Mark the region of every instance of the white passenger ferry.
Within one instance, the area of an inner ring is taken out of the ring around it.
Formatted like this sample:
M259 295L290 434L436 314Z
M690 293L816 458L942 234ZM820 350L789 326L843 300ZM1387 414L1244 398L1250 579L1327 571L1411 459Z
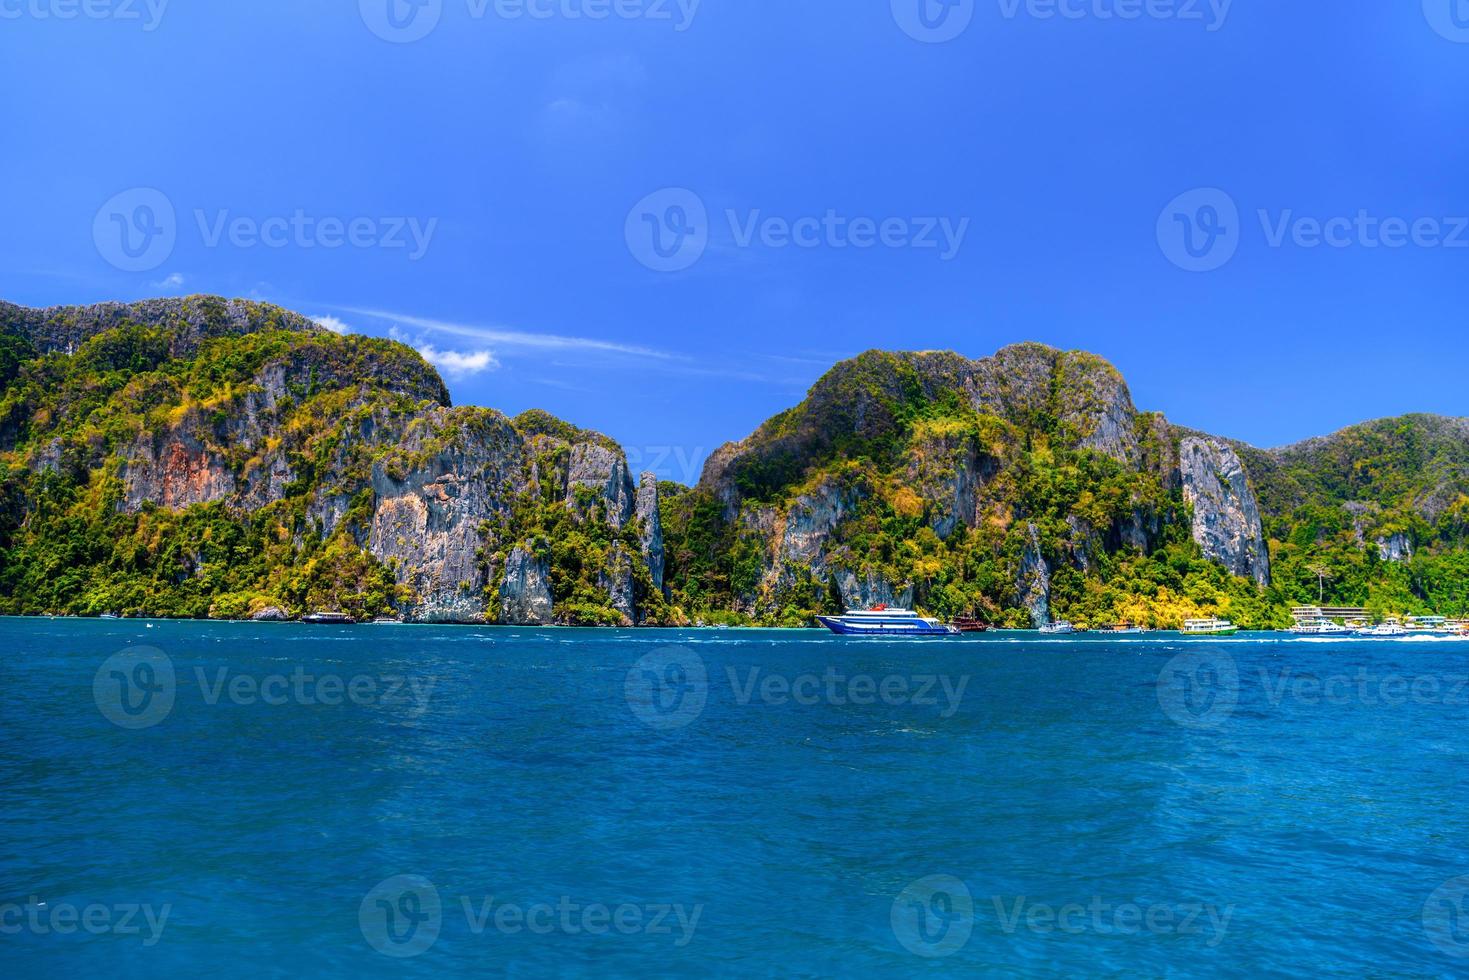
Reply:
M942 637L960 635L960 629L942 623L936 619L922 617L910 610L879 605L870 610L848 610L844 615L835 617L817 616L818 621L833 632L841 635Z
M1215 618L1186 620L1182 631L1184 635L1195 636L1230 636L1239 632L1239 627L1228 620Z

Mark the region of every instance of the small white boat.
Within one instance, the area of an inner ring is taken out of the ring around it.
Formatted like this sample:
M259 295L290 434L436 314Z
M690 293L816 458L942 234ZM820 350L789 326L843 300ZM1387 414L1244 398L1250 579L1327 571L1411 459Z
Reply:
M1182 633L1188 636L1231 636L1239 632L1239 627L1228 620L1215 618L1195 619L1185 621Z
M1356 631L1355 636L1369 638L1397 638L1409 635L1409 631L1403 627L1397 619L1390 619L1381 624Z
M1072 634L1076 632L1075 627L1070 623L1066 621L1058 621L1044 625L1039 628L1040 633L1048 635L1059 635Z

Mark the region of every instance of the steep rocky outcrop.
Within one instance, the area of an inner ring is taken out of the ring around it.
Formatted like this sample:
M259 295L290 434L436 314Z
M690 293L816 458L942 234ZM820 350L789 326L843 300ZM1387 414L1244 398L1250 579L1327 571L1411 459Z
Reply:
M914 440L907 463L907 484L928 507L928 524L940 538L946 539L960 526L973 527L977 523L981 492L998 473L1002 462L987 451L973 435L939 431Z
M363 576L373 563L389 571L400 587L394 609L372 608L421 621L479 622L498 619L504 607L515 622L548 622L557 616L542 548L527 547L549 516L524 504L562 501L581 523L602 522L615 538L631 523L639 504L622 451L609 439L535 411L512 420L490 409L451 408L444 382L418 354L396 342L327 332L305 318L265 304L207 296L133 303L31 310L0 303L0 361L6 386L26 369L8 359L54 352L78 381L55 383L56 369L0 404L0 454L19 441L27 467L79 483L96 470L116 474L121 488L109 506L127 516L152 508L173 512L219 503L241 519L270 512L273 537L292 549L277 560L303 560L333 540L331 561L349 567L334 575ZM660 593L664 560L656 481L651 482L639 515L642 548L610 547L603 569L581 559L578 573L607 591L605 600L582 594L583 608L608 607L637 620L634 585L646 561ZM255 608L246 594L209 607L211 616ZM199 574L202 560L187 554L172 579ZM105 377L115 394L99 409L97 377Z
M844 604L849 608L870 609L878 605L886 605L891 607L910 608L914 600L914 588L910 585L898 587L878 573L870 572L860 576L848 569L839 569L836 573L836 579Z
M169 509L182 509L193 505L228 499L236 492L236 482L225 458L193 436L187 428L181 427L161 436L146 434L140 436L123 469L124 490L123 507L135 511L149 503Z
M554 622L553 598L550 586L550 569L547 561L518 546L508 556L504 576L499 590L501 622L512 625L549 625Z
M366 546L374 555L399 572L399 580L415 590L425 608L419 616L459 620L484 617L483 591L488 582L488 569L480 553L483 546L481 524L509 506L511 497L523 487L523 460L520 437L503 414L483 409L438 409L413 421L400 444L373 465L370 482L376 500Z
M632 557L621 541L613 545L611 555L599 573L599 585L608 595L611 607L621 614L625 625L633 625L637 616L634 598L635 594L635 582Z
M0 528L19 588L50 596L40 608L183 608L188 615L247 616L266 606L297 616L307 603L367 602L362 612L429 621L674 623L724 608L787 623L834 606L909 605L954 614L987 610L1013 625L1124 611L1120 591L1134 587L1175 615L1192 604L1258 600L1210 568L1205 588L1180 589L1172 574L1199 575L1198 554L1261 586L1271 583L1273 547L1284 591L1300 583L1302 563L1317 553L1360 548L1418 569L1469 540L1469 421L1423 415L1379 421L1279 450L1261 450L1176 427L1156 413L1139 413L1119 372L1097 356L1027 342L976 360L949 352L866 353L831 368L802 402L710 456L697 488L661 486L651 473L634 483L623 451L610 439L536 411L510 419L490 409L453 408L442 380L413 350L387 340L330 334L298 314L250 301L195 297L35 311L0 303ZM70 541L77 525L56 523L79 510L89 513L90 552L112 562L108 587L80 592L85 574L55 590L42 570L56 566L52 541ZM136 595L171 594L171 607L126 606ZM240 555L255 555L259 569L231 578ZM128 580L137 561L149 563L146 590ZM139 536L111 556L113 528ZM36 504L63 499L70 511Z
M1259 507L1240 458L1233 448L1221 440L1189 436L1181 440L1179 451L1179 474L1185 499L1193 509L1193 533L1207 557L1219 562L1236 575L1252 578L1262 586L1270 582L1269 556L1265 543Z
M24 336L39 353L71 353L77 351L87 340L106 331L129 324L144 325L166 330L169 356L177 358L192 355L204 341L215 338L239 336L271 330L285 330L303 333L327 333L308 318L274 305L251 301L199 295L187 297L154 299L131 303L109 302L86 306L61 306L46 308L28 308L0 301L0 330Z
M635 513L639 524L639 535L643 553L655 590L664 591L665 549L661 518L658 480L656 474L647 471L640 476L636 497Z
M621 452L596 443L581 443L572 447L566 481L566 497L568 504L581 509L583 497L578 490L592 491L605 511L606 519L615 528L620 529L633 515L635 504L635 494L625 458Z
M1387 536L1378 538L1376 543L1382 560L1397 563L1408 561L1413 557L1413 549L1411 540L1406 534L1396 533Z
M1050 568L1042 552L1039 530L1032 522L1026 529L1027 541L1019 567L1016 585L1019 596L1019 604L1028 614L1033 625L1037 628L1051 623L1050 608L1050 591L1051 587Z

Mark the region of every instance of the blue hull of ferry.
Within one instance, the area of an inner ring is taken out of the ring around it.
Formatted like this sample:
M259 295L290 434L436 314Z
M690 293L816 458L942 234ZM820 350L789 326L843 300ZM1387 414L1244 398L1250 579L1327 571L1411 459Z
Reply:
M924 622L878 625L854 625L836 617L817 616L817 620L835 634L844 635L897 637L918 637L933 638L960 635L957 631L940 626L932 626Z

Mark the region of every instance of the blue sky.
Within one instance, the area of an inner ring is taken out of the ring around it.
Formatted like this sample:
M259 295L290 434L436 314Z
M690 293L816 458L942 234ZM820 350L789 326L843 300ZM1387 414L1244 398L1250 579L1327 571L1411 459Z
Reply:
M695 477L700 457L793 403L832 362L866 349L952 349L977 357L1023 339L1097 351L1124 370L1139 406L1206 430L1271 446L1406 410L1469 415L1463 354L1469 249L1469 0L1295 4L1181 0L924 0L786 3L721 0L256 0L242 4L136 0L0 0L0 201L0 297L32 306L203 292L268 299L358 332L402 337L442 364L456 400L517 412L535 406L610 434L665 478Z

